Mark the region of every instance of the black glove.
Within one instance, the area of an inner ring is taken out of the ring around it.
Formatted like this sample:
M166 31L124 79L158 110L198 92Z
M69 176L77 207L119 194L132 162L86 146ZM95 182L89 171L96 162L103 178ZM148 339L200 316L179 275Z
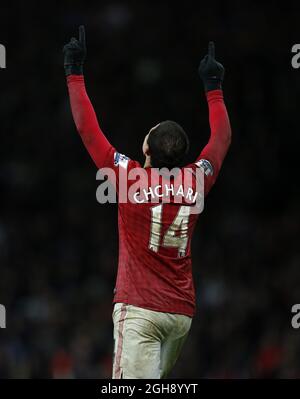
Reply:
M78 75L83 75L83 64L86 57L85 27L82 24L79 28L79 40L73 37L71 38L70 42L63 47L64 59L64 67L66 76L73 74Z
M208 53L202 60L199 67L198 71L201 79L202 79L204 86L206 92L213 90L220 89L222 88L222 84L224 76L225 70L222 64L221 64L215 60L215 51L214 42L210 41L208 47Z

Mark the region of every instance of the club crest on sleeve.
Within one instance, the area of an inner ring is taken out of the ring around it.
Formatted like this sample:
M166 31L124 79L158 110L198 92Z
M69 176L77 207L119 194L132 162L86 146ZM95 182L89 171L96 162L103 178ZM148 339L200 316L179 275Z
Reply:
M212 177L213 173L213 168L211 164L208 160L204 159L200 159L199 161L195 163L197 166L203 168L204 172L206 176L211 175Z
M128 165L129 158L123 154L121 154L117 152L115 152L114 157L114 165L122 167L126 169Z

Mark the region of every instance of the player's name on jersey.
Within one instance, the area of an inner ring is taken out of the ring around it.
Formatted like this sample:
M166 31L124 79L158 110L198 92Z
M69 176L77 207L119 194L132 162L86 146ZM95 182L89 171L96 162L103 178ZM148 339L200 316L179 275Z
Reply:
M182 203L184 201L191 204L195 203L198 196L198 192L193 190L191 187L185 190L183 185L176 186L173 184L169 184L160 185L160 184L153 187L143 188L145 189L140 190L133 194L134 201L137 203L151 202L152 200L167 199L169 200L171 198L176 202Z
M159 171L151 168L150 172L143 168L133 168L129 170L122 168L118 169L118 174L113 168L102 168L97 171L96 179L102 181L97 189L96 194L97 201L102 204L107 203L117 203L116 191L118 192L118 203L132 203L136 204L165 202L163 203L184 203L190 205L195 205L198 209L197 214L203 210L204 200L204 176L205 170L199 167L194 170L191 168L174 168L170 171L163 168ZM113 189L117 187L117 191Z

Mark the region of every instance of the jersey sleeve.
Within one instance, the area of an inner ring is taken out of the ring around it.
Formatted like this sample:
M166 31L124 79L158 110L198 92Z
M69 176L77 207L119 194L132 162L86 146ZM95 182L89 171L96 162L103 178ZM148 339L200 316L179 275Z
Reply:
M223 93L222 90L215 90L207 92L207 97L209 112L210 136L208 143L203 149L195 162L196 166L203 168L205 177L204 186L205 195L207 195L217 178L231 141L231 128L229 119L223 97Z
M67 77L67 82L73 118L78 132L88 152L96 165L98 169L109 168L115 172L116 178L116 188L118 191L118 185L120 168L124 170L130 169L136 165L136 161L131 161L128 157L120 153L110 144L100 127L93 107L86 91L84 79L83 75L71 75Z

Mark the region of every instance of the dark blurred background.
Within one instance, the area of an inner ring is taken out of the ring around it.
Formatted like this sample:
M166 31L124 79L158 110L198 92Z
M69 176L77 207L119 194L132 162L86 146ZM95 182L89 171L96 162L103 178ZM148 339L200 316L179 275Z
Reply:
M72 121L63 68L62 46L73 36L78 34L78 24L86 24L88 52L85 68L86 84L103 129L116 149L142 162L141 146L144 136L152 126L164 119L174 119L184 127L191 140L190 162L196 157L209 138L207 105L197 68L210 40L216 41L216 57L226 68L224 91L233 130L233 142L217 183L208 197L204 214L200 218L193 242L194 270L198 309L189 338L171 377L300 378L300 331L291 328L291 306L300 301L299 201L298 180L300 71L291 68L291 46L300 42L298 4L288 1L279 5L257 1L171 2L113 1L31 2L10 2L1 5L0 42L7 48L7 70L0 70L0 131L0 302L7 307L7 329L0 331L0 378L39 378L43 377L106 378L111 377L112 335L112 299L117 267L118 242L116 205L99 205L96 201L96 169L83 146Z

